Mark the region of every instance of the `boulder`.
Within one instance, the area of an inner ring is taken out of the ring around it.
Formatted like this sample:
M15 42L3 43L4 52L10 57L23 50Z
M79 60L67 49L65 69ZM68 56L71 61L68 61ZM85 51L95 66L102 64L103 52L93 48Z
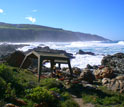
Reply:
M104 66L112 68L113 71L117 74L124 74L124 53L116 53L118 54L110 55L106 56L102 59L101 64Z
M89 69L94 69L92 68L94 67L89 64L87 64L86 68Z
M102 85L106 85L106 84L110 83L110 79L108 78L103 78L102 81Z
M81 50L80 50L75 54L81 54L82 55L86 54L91 55L95 55L95 53L89 52L85 52Z
M102 83L105 87L106 85L108 89L111 90L115 91L115 92L119 91L117 92L123 93L124 91L124 76L117 76L116 78L109 80L111 79L105 78L102 80Z
M114 76L113 70L111 68L107 67L101 69L99 68L96 70L94 70L94 74L96 79L110 78L113 78Z
M24 44L20 45L17 45L9 44L3 43L5 44L1 44L0 47L0 59L2 56L2 59L7 58L5 57L12 53L16 51L16 49L21 48L25 46L29 46L25 44L23 45Z
M117 76L116 79L119 80L124 80L124 75L120 75L122 76Z
M79 79L82 80L84 80L90 83L94 83L92 82L96 79L95 78L93 74L92 71L91 71L88 69L84 69L80 75Z
M12 66L16 67L20 67L21 64L25 56L23 52L19 51L16 51L10 55L7 59L7 63ZM27 59L23 65L22 69L23 68L25 68L29 67L30 63L31 65L31 60L29 59Z
M81 73L81 69L76 67L71 70L73 70L73 74L79 75Z
M17 105L19 105L24 106L22 105L27 105L27 104L24 100L20 99L17 99L16 97L15 101Z
M20 107L13 104L9 103L10 104L6 104L4 107Z
M43 102L39 104L35 104L34 107L48 107L48 104L45 102Z

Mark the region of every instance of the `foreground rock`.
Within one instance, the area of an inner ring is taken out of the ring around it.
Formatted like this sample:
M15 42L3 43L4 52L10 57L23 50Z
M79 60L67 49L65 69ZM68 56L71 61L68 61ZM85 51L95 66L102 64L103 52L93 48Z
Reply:
M110 67L115 73L120 74L124 74L124 53L117 53L117 54L105 56L102 60L102 62L101 60L102 65Z
M82 80L84 80L90 83L94 83L92 82L96 79L95 78L93 74L92 71L91 71L88 69L84 69L80 75L79 79Z
M11 54L11 55L7 57L7 63L12 66L16 67L20 67L21 64L25 56L23 52L19 51L17 51ZM23 68L25 68L29 67L30 63L31 65L31 60L29 59L27 59L23 65L22 69Z
M4 107L20 107L13 104L9 103L10 104L6 104Z
M112 90L116 92L119 91L117 92L123 93L124 91L124 75L122 76L118 76L115 78L110 80L109 78L105 78L102 80L102 84L108 88L110 90Z
M96 69L98 70L94 70L94 74L96 79L110 78L111 78L115 77L114 71L112 69L108 67L102 67L100 68Z
M78 75L80 75L81 71L81 69L76 67L74 67L73 69L72 67L73 74Z

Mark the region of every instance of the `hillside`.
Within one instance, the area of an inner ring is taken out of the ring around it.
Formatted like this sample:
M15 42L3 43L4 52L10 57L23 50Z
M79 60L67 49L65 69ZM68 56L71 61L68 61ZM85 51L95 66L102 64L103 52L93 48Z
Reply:
M11 24L0 22L0 41L18 42L27 42L31 41L44 42L64 42L81 41L106 41L109 39L106 39L100 36L96 35L88 34L84 33L76 32L69 31L57 28L48 27L39 25L25 24Z

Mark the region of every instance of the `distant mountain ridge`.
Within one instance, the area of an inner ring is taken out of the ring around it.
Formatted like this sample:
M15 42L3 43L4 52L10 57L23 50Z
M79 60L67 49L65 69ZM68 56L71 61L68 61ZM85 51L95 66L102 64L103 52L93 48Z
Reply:
M69 31L58 28L54 28L45 26L30 24L11 24L0 22L0 41L13 42L34 42L32 41L37 42L65 42L82 41L108 41L108 39L101 37L101 36L89 34L77 32Z

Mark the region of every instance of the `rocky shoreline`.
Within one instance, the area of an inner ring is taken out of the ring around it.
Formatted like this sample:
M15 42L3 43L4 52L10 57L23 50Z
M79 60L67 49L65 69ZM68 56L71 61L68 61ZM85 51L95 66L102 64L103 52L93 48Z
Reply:
M73 68L73 72L74 76L72 80L70 81L67 80L67 85L69 82L76 83L82 83L82 81L85 81L89 84L91 84L95 81L99 81L99 79L104 87L105 85L108 89L121 92L121 93L124 92L124 81L123 83L124 77L124 53L116 53L118 54L110 55L103 57L102 62L101 60L101 65L96 65L92 66L88 64L86 68L84 69L77 68ZM29 49L28 51L24 53L22 52L16 51L16 49L22 47L26 45L0 45L0 50L3 50L0 53L1 58L1 62L7 55L8 60L7 58L8 64L10 64L12 66L19 67L20 64L24 57L25 53L31 52L31 51L36 50L51 52L62 54L64 54L69 57L74 59L73 54L68 53L65 51L61 50L57 50L51 49L48 47L38 47L33 49ZM86 52L79 50L80 51L76 54L86 54L95 55L94 53L90 52ZM31 63L31 61L27 61L27 65L25 67L27 68ZM65 78L68 78L68 74L67 77L65 72L65 74L62 72L62 76L63 75L66 77L62 79L65 80ZM69 72L70 71L66 68L65 70L63 67L62 71L63 71ZM85 82L83 82L84 85ZM17 61L14 60L16 59Z
M109 100L108 104L112 105L115 100L115 105L120 104L122 105L123 99L120 99L123 97L124 91L124 53L116 53L118 54L104 56L101 62L101 65L96 65L92 66L88 64L86 68L82 69L75 67L72 68L73 74L71 77L70 72L68 68L64 68L60 69L56 68L54 72L49 68L43 66L41 78L42 81L46 79L47 81L50 80L43 86L46 87L48 83L49 84L54 86L55 87L59 86L58 85L58 81L62 83L61 87L57 89L62 89L67 91L67 92L72 96L67 98L72 98L71 101L72 104L73 100L77 102L77 103L80 107L86 105L90 104L88 105L95 107L96 104L102 105L102 101L104 106L104 102ZM29 66L36 61L33 60L27 60L27 61L21 72L20 72L19 68L21 63L24 58L25 54L34 50L37 51L37 50L51 52L55 53L64 54L71 58L75 58L72 56L74 55L62 50L57 50L51 49L48 47L39 47L32 49L31 49L26 52L16 51L19 48L24 46L26 45L1 45L0 49L2 50L0 54L1 55L0 62L1 63L7 62L7 66L12 67L13 72L12 74L16 73L16 75L22 75L22 81L24 80L23 76L26 75L25 78L30 79L34 78L36 79L38 78L37 65L33 66ZM11 104L8 101L4 103L5 107L9 107L17 105L26 105L29 103L24 101L24 100L14 96L12 100L10 96ZM50 95L51 95L56 98L57 98L60 102L62 98L65 98L57 91L50 91ZM81 51L79 50L80 51L76 54L86 54L95 55L94 53ZM34 104L34 107L40 107L42 104L44 107L44 103L41 102L39 103ZM29 83L29 86L34 87L35 82L31 80ZM107 93L103 91L105 90L99 89L102 87L106 88ZM87 99L91 99L88 103L88 104L84 104L84 100L86 103ZM116 99L116 94L120 94L117 96L120 102L119 101L113 99ZM54 84L53 84L51 79L56 80ZM113 92L115 94L109 94L109 91ZM30 73L31 77L32 78L27 78ZM49 105L49 104L46 100L45 104ZM23 84L26 82L25 80ZM104 96L103 98L100 96ZM27 69L27 71L24 70ZM42 84L42 82L39 83ZM37 85L37 80L36 83ZM48 88L47 91L49 90ZM38 98L41 99L43 98Z

